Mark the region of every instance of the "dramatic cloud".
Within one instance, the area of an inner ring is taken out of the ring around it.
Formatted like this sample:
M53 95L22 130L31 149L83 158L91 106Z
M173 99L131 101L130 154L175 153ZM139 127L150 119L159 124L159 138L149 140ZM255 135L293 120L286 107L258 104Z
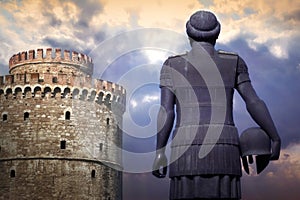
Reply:
M299 33L299 28L300 22L298 17L300 3L297 1L277 1L275 2L270 0L262 1L255 1L245 0L233 1L228 0L224 1L214 1L214 5L210 7L210 8L217 13L223 25L222 28L222 33L220 37L220 42L227 43L239 36L243 37L250 47L256 50L262 46L260 45L266 46L269 51L275 56L282 59L288 58L288 52L289 44Z
M279 161L271 162L264 172L262 174L254 176L249 176L244 173L243 180L243 192L245 199L253 199L257 200L272 199L287 199L295 200L299 199L300 195L299 187L300 183L300 143L296 144L293 144L282 150L281 157Z
M94 77L121 83L128 91L127 101L129 115L124 116L125 121L130 118L135 123L124 137L124 146L127 150L135 152L146 152L153 151L155 147L154 126L151 122L156 120L157 107L152 106L159 104L159 90L158 86L159 74L162 63L168 56L184 52L190 48L185 32L185 24L189 16L197 10L201 9L210 10L216 14L222 25L221 34L219 38L217 48L237 52L246 62L248 66L252 83L258 94L266 103L282 138L283 146L280 161L271 163L265 172L258 176L243 176L243 199L299 199L299 171L300 147L299 120L300 108L299 104L300 94L300 59L299 55L300 43L300 2L296 0L273 1L231 0L214 1L202 0L173 1L169 0L140 1L128 0L124 1L116 0L53 0L49 1L35 0L19 0L17 1L0 1L0 75L8 74L8 59L14 54L25 50L51 47L76 50L88 54L93 58L95 66ZM149 174L124 174L124 200L168 199L168 179L158 180ZM236 93L234 103L234 116L236 124L240 132L251 126L257 126L250 117L241 98ZM146 127L151 124L151 131L140 131L140 127ZM152 160L148 158L146 162L150 167ZM138 130L133 135L132 130Z

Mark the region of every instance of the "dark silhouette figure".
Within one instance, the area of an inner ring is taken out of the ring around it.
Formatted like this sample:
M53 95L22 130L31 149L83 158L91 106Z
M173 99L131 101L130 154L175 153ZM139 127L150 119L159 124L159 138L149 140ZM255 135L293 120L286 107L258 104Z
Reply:
M160 80L161 94L161 108L158 115L157 151L153 166L153 175L162 178L166 176L168 162L165 153L165 148L173 127L176 112L176 120L171 147L171 158L169 175L171 179L170 188L170 199L216 199L220 198L229 199L241 199L241 193L240 178L242 174L241 170L239 136L233 120L232 112L233 94L236 89L245 102L248 111L254 120L272 141L270 155L263 158L269 160L275 160L279 159L281 141L267 108L265 104L257 95L251 84L247 67L243 59L236 54L215 50L214 46L219 35L221 26L214 14L207 11L198 11L192 15L186 25L187 33L191 42L192 49L185 54L168 58L162 67ZM222 80L215 82L216 77Z

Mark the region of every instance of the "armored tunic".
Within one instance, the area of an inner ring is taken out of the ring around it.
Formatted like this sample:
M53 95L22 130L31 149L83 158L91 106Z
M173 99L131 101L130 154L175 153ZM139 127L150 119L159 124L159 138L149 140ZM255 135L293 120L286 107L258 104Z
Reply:
M169 175L171 179L170 199L197 198L216 198L220 197L220 193L226 193L225 189L213 189L205 190L205 186L210 185L220 185L219 183L215 184L216 181L224 183L224 187L233 187L228 192L232 194L226 194L221 197L232 198L240 198L240 185L239 178L241 175L241 169L238 133L233 121L232 110L234 88L239 84L246 81L250 81L246 64L238 55L214 50L213 46L207 43L204 44L196 43L190 52L180 56L170 57L164 64L161 71L161 87L166 87L174 93L176 98L176 110L177 116L176 125L173 134L170 170ZM206 145L212 145L213 147L209 153L203 158L199 158L199 150ZM208 67L215 67L221 80L219 83L210 82L214 75L209 71ZM207 138L208 128L221 132ZM213 108L216 113L223 113L223 117L214 119L213 112ZM211 66L204 61L211 59L215 65ZM189 188L197 187L200 183L199 190L190 190ZM206 194L208 191L213 194Z

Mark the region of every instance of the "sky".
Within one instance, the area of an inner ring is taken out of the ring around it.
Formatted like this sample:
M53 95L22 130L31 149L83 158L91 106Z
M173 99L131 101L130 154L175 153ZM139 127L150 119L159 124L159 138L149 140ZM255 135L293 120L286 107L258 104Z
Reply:
M169 179L156 179L150 174L155 148L155 123L160 100L159 79L160 68L165 59L169 56L183 53L190 49L185 31L185 24L191 14L200 9L209 10L215 13L222 26L216 48L238 53L247 63L253 86L258 94L266 103L272 116L282 140L281 156L279 160L271 162L265 171L258 176L253 173L249 176L244 173L242 179L242 196L244 200L277 199L286 199L295 200L300 198L300 141L299 122L300 108L299 104L300 94L300 2L296 0L283 0L279 1L267 0L210 0L154 0L150 1L116 0L53 0L49 1L35 0L0 0L0 75L8 74L8 60L12 55L26 50L51 47L78 51L93 57L94 67L94 77L116 82L124 86L127 91L127 107L124 117L124 160L125 170L123 184L123 200L163 200L168 199ZM234 119L239 132L251 126L257 126L249 116L240 97L235 94L234 103Z

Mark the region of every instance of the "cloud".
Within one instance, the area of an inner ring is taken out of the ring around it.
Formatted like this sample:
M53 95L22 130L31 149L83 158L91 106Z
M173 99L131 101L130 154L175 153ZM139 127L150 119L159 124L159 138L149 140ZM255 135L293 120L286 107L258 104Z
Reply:
M135 100L131 100L130 103L132 108L136 108L138 104Z
M164 28L174 30L176 30L180 32L184 29L185 21L190 14L191 14L191 10L195 10L200 9L201 5L198 1L194 0L175 2L169 0L167 1L163 1L155 0L150 2L148 1L139 1L129 0L120 2L121 1L115 0L105 2L102 19L104 19L109 25L116 26L123 24L123 26L130 28L131 24L130 23L133 16L137 26L142 27L147 27ZM176 15L173 13L176 12Z
M300 142L300 137L298 133L298 117L300 113L300 108L298 105L298 100L300 97L299 90L300 92L299 77L299 70L296 69L297 64L299 64L299 56L294 53L300 48L298 44L290 45L288 50L289 54L289 59L282 59L275 56L268 51L266 51L266 47L262 45L256 50L249 48L246 41L241 36L226 45L220 45L219 48L223 49L227 49L238 52L240 56L244 59L248 66L251 80L254 87L259 97L264 100L268 107L279 133L283 139L282 141L284 146L286 146L291 142ZM258 126L252 119L245 108L245 104L236 91L234 105L234 115L235 123L239 128L240 132L245 129L252 126Z
M1 47L4 43L9 44L10 48L5 50L9 53L4 59L8 60L9 56L20 51L39 48L54 47L58 47L71 50L75 48L85 52L94 48L95 44L104 39L106 28L101 29L104 23L95 25L93 21L102 11L102 4L98 1L62 1L58 0L48 1L37 0L39 1L24 0L22 1L0 1L1 7L0 20L2 25L0 38L4 39L0 41Z
M8 70L8 69L7 65L5 65L1 63L0 64L0 76L3 76L7 74Z
M149 63L158 64L162 65L162 63L166 60L168 53L164 51L157 49L146 49L144 53L148 59Z
M299 64L295 67L299 70L300 70L300 63L298 63Z
M228 1L215 1L212 10L218 15L222 25L222 29L219 42L228 43L237 37L243 36L248 43L249 46L255 50L261 45L266 44L268 50L275 56L279 58L286 59L288 56L287 51L289 42L300 33L298 28L300 23L298 18L299 8L299 1L291 1L287 2L285 1L275 2L267 0L267 1L232 1L226 0Z
M300 144L298 143L289 146L281 151L280 161L272 161L266 169L260 175L256 176L248 176L244 174L243 179L243 187L242 187L244 199L255 199L259 200L268 199L276 199L280 200L287 199L295 200L299 199L300 193L298 187L300 184Z
M285 48L284 50L282 45L275 44L270 47L270 51L274 56L278 58L282 58L284 59L288 58L288 55L286 50Z
M143 97L145 98L142 99L142 103L150 103L154 101L158 101L159 99L159 95L149 96L151 95L147 95Z
M245 199L263 199L267 193L269 198L278 199L293 199L298 194L299 179L298 172L299 149L298 145L290 145L293 143L298 144L300 140L298 121L300 110L299 104L300 94L299 74L300 70L299 52L300 28L299 1L295 0L287 1L278 1L268 0L262 1L240 0L235 1L229 0L220 1L192 0L176 2L172 1L123 1L115 0L107 1L55 0L51 1L31 0L21 1L0 1L0 75L8 73L8 59L15 53L26 50L49 47L59 47L67 49L74 49L88 54L99 47L106 55L98 51L91 53L95 63L95 76L114 81L119 81L121 76L128 73L126 82L129 86L140 85L143 80L148 80L149 76L158 83L160 64L168 55L182 53L188 48L188 42L181 39L186 38L185 29L186 20L194 11L201 9L209 9L215 13L222 24L222 29L218 45L226 50L237 51L246 61L248 65L252 82L259 96L266 102L283 141L284 150L280 161L271 163L266 172L258 177L243 177ZM124 199L167 199L168 191L168 179L160 180L154 179L149 175L138 175L126 180ZM146 28L161 28L181 34L181 38L167 32L152 32L148 34L132 35L132 39L116 40L105 47L101 45L114 36L133 30ZM237 126L241 130L255 125L245 109L242 100L237 98L235 102L235 117ZM155 143L153 138L124 139L129 149L138 152L143 152L153 150ZM131 99L133 108L138 108L143 100L156 102L157 96L146 90L139 99ZM149 111L148 104L135 113L141 125L147 124L150 119L148 115ZM136 74L127 72L141 65L144 72ZM131 52L121 52L124 46L129 45ZM153 44L162 49L145 49ZM103 66L108 67L104 73L100 70Z

